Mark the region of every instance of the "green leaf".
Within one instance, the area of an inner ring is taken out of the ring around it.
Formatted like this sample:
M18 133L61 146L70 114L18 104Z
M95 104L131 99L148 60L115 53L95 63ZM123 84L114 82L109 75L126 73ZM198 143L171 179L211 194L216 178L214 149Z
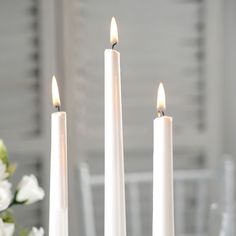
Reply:
M9 174L9 176L12 176L16 170L17 168L17 164L15 163L11 164L9 164L8 168L7 166L7 171Z
M7 210L3 212L0 214L1 219L2 217L3 222L8 223L15 223L15 220L13 215L11 211L9 210Z
M27 236L29 234L29 230L26 228L22 228L21 230L20 228L19 235L20 236Z
M0 142L0 161L1 159L3 163L7 165L9 164L8 153L5 145L1 139Z

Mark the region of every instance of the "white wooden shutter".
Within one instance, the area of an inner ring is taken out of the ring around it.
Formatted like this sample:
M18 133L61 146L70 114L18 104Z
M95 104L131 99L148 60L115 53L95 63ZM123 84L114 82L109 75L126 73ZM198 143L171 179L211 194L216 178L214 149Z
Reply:
M159 81L164 81L167 99L167 114L174 116L174 131L175 137L182 136L183 144L192 144L188 137L193 137L194 144L204 142L198 137L204 137L205 127L205 115L206 110L205 103L206 96L204 71L205 67L204 58L205 51L204 44L205 40L204 21L204 1L151 1L147 4L134 1L113 3L109 1L98 2L82 0L74 3L76 13L74 26L76 26L74 42L77 45L73 55L76 73L76 97L78 121L77 125L79 129L83 129L88 140L86 149L103 150L103 88L104 84L103 67L103 52L105 48L110 47L109 40L109 26L111 15L116 15L120 36L120 42L117 48L121 53L121 63L123 106L125 142L126 149L148 149L152 147L152 122L156 112L156 94Z
M111 15L115 15L117 19L120 39L117 48L121 53L122 96L123 102L124 132L125 150L134 154L126 155L126 162L133 155L138 158L135 152L139 153L142 158L145 152L152 154L152 121L156 115L156 95L159 82L163 81L165 87L167 99L167 114L174 117L174 141L176 149L176 156L197 156L201 158L207 148L206 141L208 134L208 97L206 71L208 70L206 61L207 55L206 42L207 44L206 19L207 1L192 1L170 0L149 1L149 4L132 1L126 2L120 1L116 3L104 0L103 2L81 0L73 2L72 28L74 29L73 36L70 42L74 45L71 57L73 61L71 72L75 80L75 109L77 130L84 135L85 140L83 148L96 157L99 156L103 161L103 150L104 104L103 89L104 85L103 66L103 49L110 47L109 40L109 27Z
M0 126L1 136L22 137L20 138L38 135L41 131L40 126L41 119L40 114L40 99L39 95L40 85L40 61L39 34L38 7L38 2L29 0L17 1L12 0L8 1L1 1L0 15L1 19L0 24L1 33L0 46L1 55L0 62L0 79L1 77L0 92L1 99L0 108L1 113L0 120Z
M152 171L152 146L153 120L156 116L156 95L159 82L164 82L167 99L167 114L173 116L174 122L174 163L176 168L204 168L216 160L219 153L219 138L216 131L219 127L219 120L217 111L219 96L218 92L220 75L218 46L219 46L218 33L220 18L220 1L215 2L211 0L178 0L124 1L118 1L74 0L67 4L67 25L69 34L67 40L67 75L73 78L68 83L67 100L75 105L68 104L73 118L79 145L77 156L88 162L92 174L97 173L103 173L104 157L104 49L110 47L109 38L110 20L113 15L117 18L120 43L117 47L121 54L121 85L122 89L125 163L126 172L143 171ZM94 189L94 201L98 236L103 234L103 210L102 201L104 192L100 189ZM143 215L146 230L151 228L151 205L147 205L146 215ZM149 195L143 190L143 201L151 201L151 190L148 186Z
M5 142L9 151L10 161L18 163L18 168L13 178L14 188L23 175L33 173L38 177L41 186L45 188L47 197L47 191L48 175L45 171L45 160L47 164L50 158L47 156L49 143L45 123L45 116L48 116L49 122L49 114L45 114L45 101L47 98L45 88L45 80L43 76L45 73L42 60L46 58L46 54L42 55L45 45L42 45L42 33L45 29L41 19L42 15L41 8L43 4L37 0L23 0L19 1L15 0L0 0L0 30L1 34L0 41L0 136ZM33 226L43 226L47 219L47 213L44 207L46 205L44 201L28 207L16 207L15 212L19 225L31 228ZM50 99L47 103L50 104Z

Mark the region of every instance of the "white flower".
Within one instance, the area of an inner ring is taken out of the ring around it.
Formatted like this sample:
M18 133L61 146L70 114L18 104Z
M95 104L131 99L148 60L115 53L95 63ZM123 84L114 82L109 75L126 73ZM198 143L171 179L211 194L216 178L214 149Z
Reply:
M0 181L6 179L9 175L6 170L7 170L7 168L5 164L4 164L2 160L0 160Z
M17 188L17 193L16 198L17 202L25 202L25 204L30 204L43 199L45 194L44 191L38 184L37 178L33 175L29 175L31 176L23 176L23 177L19 184Z
M35 227L34 226L28 236L43 236L44 234L44 229L42 227L38 229Z
M12 200L11 185L11 183L9 181L5 180L4 181L0 181L0 211L2 211L6 209L7 209L10 204Z
M3 236L13 236L15 228L15 225L12 223L4 223L0 217L0 235Z

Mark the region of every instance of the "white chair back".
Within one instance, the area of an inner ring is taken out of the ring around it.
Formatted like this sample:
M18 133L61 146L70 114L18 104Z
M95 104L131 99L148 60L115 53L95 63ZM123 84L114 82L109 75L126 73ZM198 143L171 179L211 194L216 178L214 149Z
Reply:
M176 235L189 235L202 236L206 234L206 229L208 202L209 181L211 178L211 172L208 170L178 170L174 172L174 190ZM125 175L126 192L127 210L127 228L130 236L138 236L151 235L151 222L149 222L148 232L144 222L146 222L145 218L147 213L150 215L146 217L151 221L152 216L151 210L144 213L145 205L151 203L143 201L144 192L143 187L148 185L150 192L148 201L152 201L152 172L146 172L144 173L129 173ZM90 175L88 164L82 163L79 169L80 175L83 205L85 236L100 236L103 234L101 229L103 227L97 225L97 218L95 214L96 207L94 203L93 189L98 188L104 189L104 175ZM100 219L104 214L100 214ZM100 206L104 203L102 202Z

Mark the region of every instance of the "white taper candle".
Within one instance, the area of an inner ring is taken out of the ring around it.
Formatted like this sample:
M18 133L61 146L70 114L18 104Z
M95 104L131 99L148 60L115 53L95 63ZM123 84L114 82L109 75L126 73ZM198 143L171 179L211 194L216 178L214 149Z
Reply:
M154 139L153 148L154 146L153 155L153 232L152 236L174 236L174 226L173 193L173 164L172 123L172 117L164 116L165 106L165 96L164 89L162 83L161 83L158 90L158 101L157 99L158 117L154 121Z
M106 49L105 52L105 236L126 236L126 226L125 203L124 171L123 142L122 113L121 92L120 69L120 53L113 49ZM111 30L111 42L113 46L118 42L118 37L115 19L112 17Z
M66 116L65 112L58 111L51 115L51 158L50 181L50 199L49 222L49 236L68 236L68 194L67 159L67 137ZM60 110L60 100L59 96L58 89L55 77L53 77L52 86L53 84L53 102L54 106Z

